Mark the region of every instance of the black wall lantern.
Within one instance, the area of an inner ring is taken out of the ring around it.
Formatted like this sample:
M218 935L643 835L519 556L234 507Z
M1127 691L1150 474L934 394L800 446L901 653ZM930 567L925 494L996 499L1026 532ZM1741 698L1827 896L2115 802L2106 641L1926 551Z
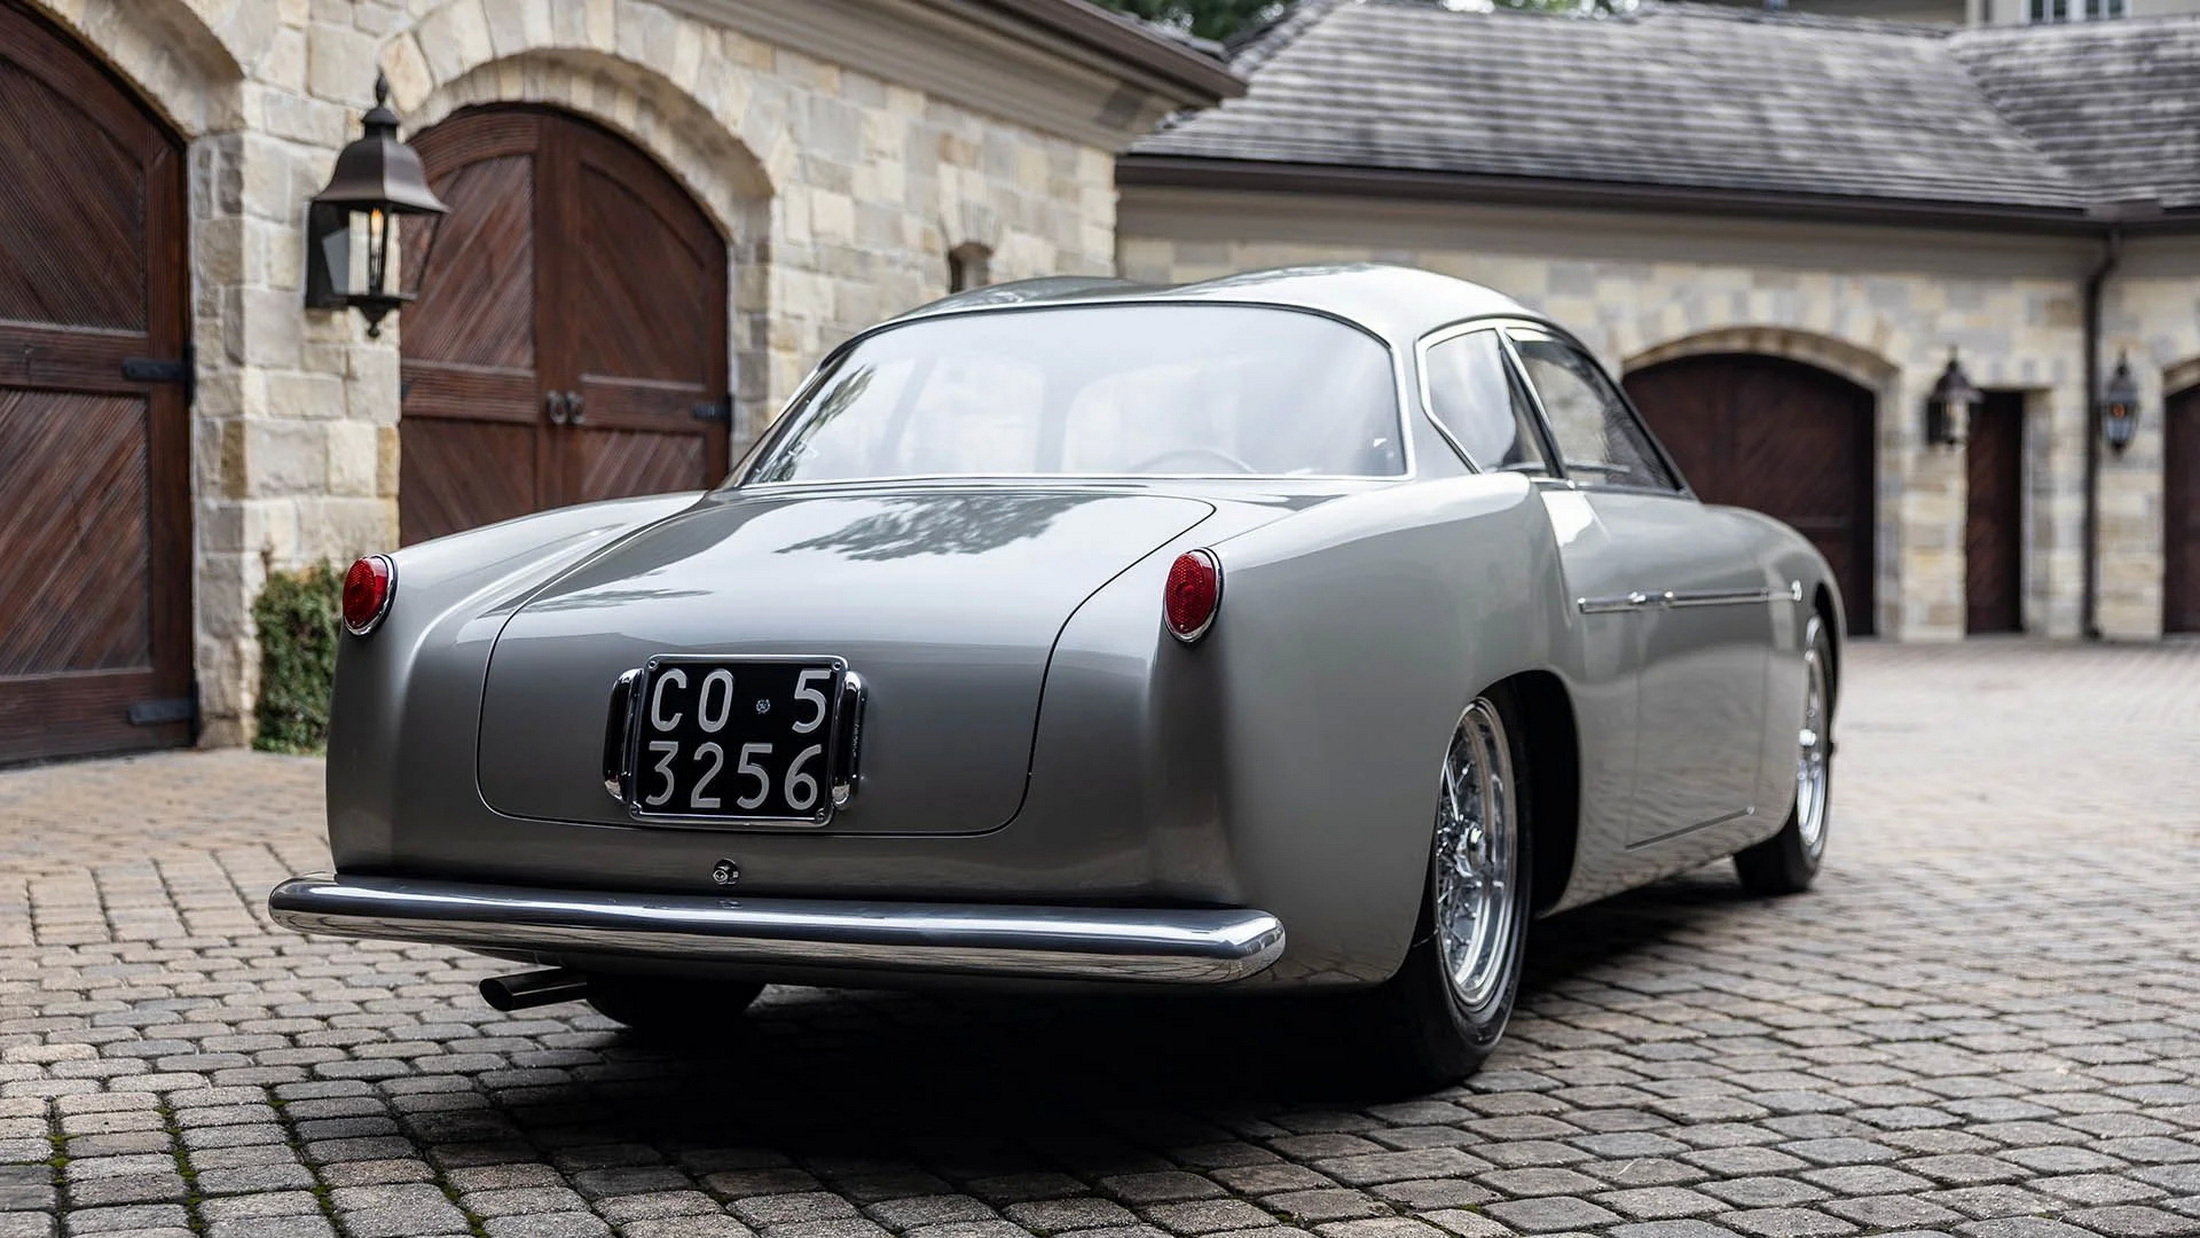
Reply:
M2102 430L2107 444L2119 455L2130 446L2136 435L2140 393L2128 365L2128 355L2121 355L2101 397Z
M1983 396L1960 367L1955 348L1951 348L1950 359L1927 399L1925 410L1925 437L1928 445L1953 446L1962 442L1970 411L1983 401Z
M308 223L309 241L305 297L309 309L357 308L366 320L369 336L378 336L382 319L416 295L416 290L400 290L401 271L392 272L393 221L400 215L441 216L449 209L429 188L418 153L395 137L400 120L386 105L389 87L385 76L377 74L374 108L363 117L364 135L341 150L328 186L311 201ZM354 270L351 250L355 216L362 222L366 250L362 269Z

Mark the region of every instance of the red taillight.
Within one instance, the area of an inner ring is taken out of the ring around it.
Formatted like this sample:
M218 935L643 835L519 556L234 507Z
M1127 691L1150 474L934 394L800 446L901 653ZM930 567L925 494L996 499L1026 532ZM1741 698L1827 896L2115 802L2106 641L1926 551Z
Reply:
M1219 563L1210 551L1199 549L1181 554L1171 566L1166 582L1164 599L1166 624L1175 637L1188 644L1199 640L1213 623L1221 599L1222 581Z
M376 627L389 609L394 591L394 565L387 556L373 555L355 561L345 575L341 598L343 621L347 630L357 636L367 635Z

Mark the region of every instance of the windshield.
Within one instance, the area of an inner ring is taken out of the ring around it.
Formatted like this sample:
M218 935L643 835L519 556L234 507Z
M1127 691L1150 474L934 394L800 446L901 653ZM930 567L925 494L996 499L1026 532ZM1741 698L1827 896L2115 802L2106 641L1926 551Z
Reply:
M947 475L1399 475L1405 470L1390 354L1375 338L1310 312L1244 306L1124 304L970 314L916 321L878 333L847 352L788 416L792 427L758 464L749 480L770 483Z

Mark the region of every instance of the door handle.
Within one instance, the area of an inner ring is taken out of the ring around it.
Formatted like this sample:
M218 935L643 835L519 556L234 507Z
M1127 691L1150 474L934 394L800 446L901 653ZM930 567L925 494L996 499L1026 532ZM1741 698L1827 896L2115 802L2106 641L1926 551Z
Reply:
M576 390L565 392L565 399L566 405L569 411L568 418L570 424L578 425L584 424L586 419L584 395Z
M568 420L566 392L552 391L543 396L547 417L552 424L561 425L566 424Z

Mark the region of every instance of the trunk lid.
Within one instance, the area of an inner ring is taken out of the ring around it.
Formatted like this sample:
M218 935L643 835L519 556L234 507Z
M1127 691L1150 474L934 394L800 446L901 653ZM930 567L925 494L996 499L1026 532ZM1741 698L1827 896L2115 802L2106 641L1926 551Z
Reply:
M1205 519L1215 509L1198 499L1140 493L976 488L711 496L559 577L510 618L492 649L482 708L477 781L489 807L516 816L625 825L632 818L602 787L602 748L614 680L656 654L830 655L842 657L869 685L862 749L863 783L857 802L825 827L828 832L978 833L1006 824L1022 801L1046 664L1058 634L1074 610L1109 579Z

